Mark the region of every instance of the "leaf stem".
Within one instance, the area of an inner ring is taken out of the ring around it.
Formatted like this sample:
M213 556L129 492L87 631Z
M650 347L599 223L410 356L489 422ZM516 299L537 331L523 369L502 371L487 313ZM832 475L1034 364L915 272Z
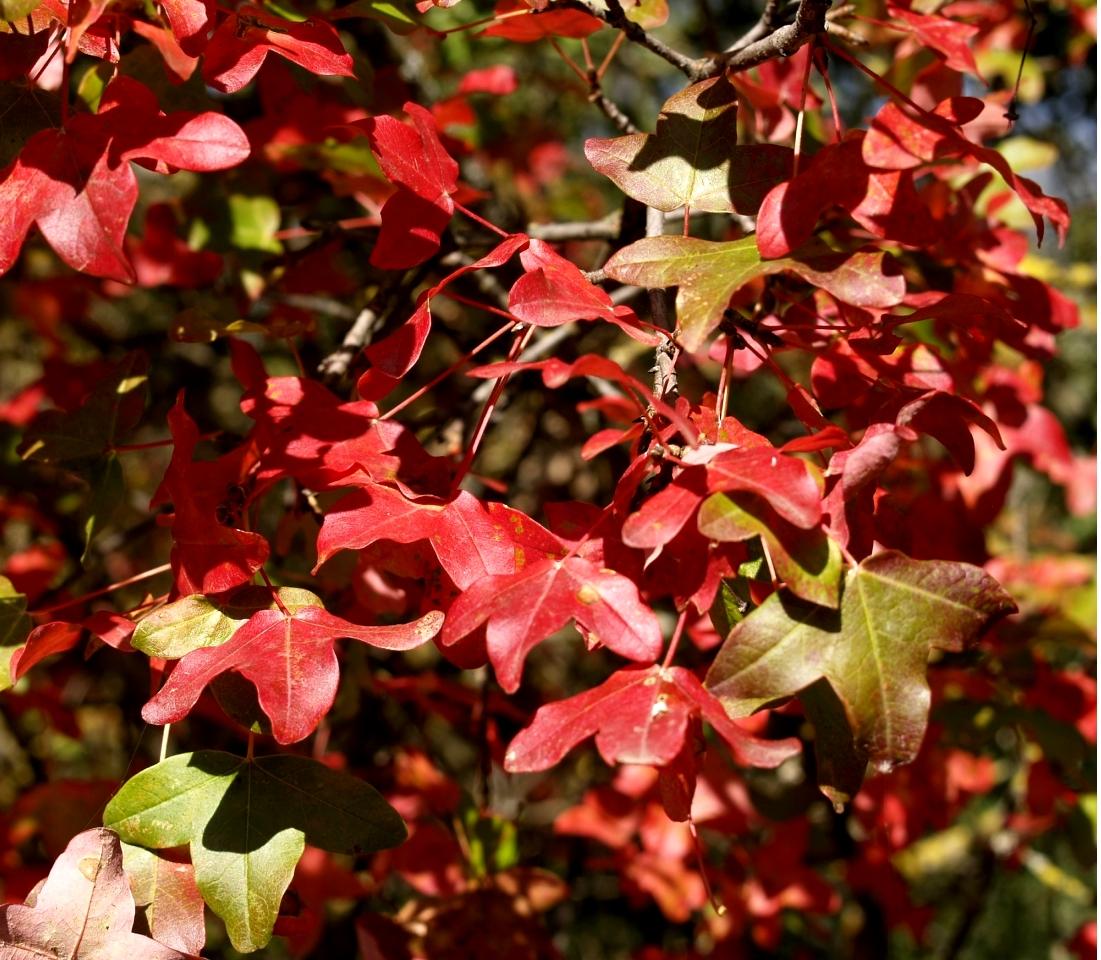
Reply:
M276 605L283 615L289 618L292 616L279 594L278 590L274 585L263 567L260 566L259 573L269 590Z
M666 669L671 665L681 639L686 623L688 612L687 604L680 613L673 632L669 645L662 663L662 670Z
M734 339L728 336L724 354L724 359L717 390L716 407L717 418L720 425L727 416L729 389L731 377L731 369L734 351Z
M840 142L843 136L843 127L836 97L829 75L827 52L824 47L818 46L812 52L812 57L825 86L831 107L835 130L835 142Z
M610 66L619 50L626 40L626 34L621 31L617 35L611 46L596 71L596 77L597 81L602 80L605 73Z
M513 324L522 322L519 318L514 316L506 310L457 293L450 289L441 290L438 296L444 296L456 302L505 318Z
M568 54L561 46L554 37L548 37L549 41L552 47L558 55L564 62L579 78L587 88L589 84L589 79L585 72Z
M507 232L498 227L465 206L457 202L453 201L456 210L457 210L489 230L504 238L510 236Z
M895 97L913 109L921 116L930 116L930 112L923 108L883 77L862 63L858 58L853 56L843 49L826 40L822 43L833 53L850 63Z
M417 400L472 359L477 354L515 326L515 320L510 320L475 347L469 351L427 383L379 417L379 420L387 420Z
M811 67L813 60L813 40L812 47L806 63L802 79L800 103L796 126L794 142L794 152L792 172L792 179L798 175L801 157L806 103Z
M163 762L167 758L169 740L169 736L171 728L171 724L165 724L162 728L162 734L159 755L159 762Z
M724 916L727 911L725 906L715 893L710 882L705 865L703 849L694 820L689 814L688 823L690 833L692 837L700 873L709 902L719 917Z
M506 374L497 379L490 396L483 407L473 433L469 447L456 472L452 490L457 491L472 465L494 409L502 393L510 375ZM514 361L534 332L535 327L530 326L518 332L507 358L508 361Z
M434 30L436 37L444 37L448 35L473 29L486 24L493 23L521 16L529 15L533 12L529 9L521 9L479 19L453 27L442 30Z
M31 612L30 616L40 616L52 613L96 598L141 581L171 570L171 564L167 563L114 583L81 596L51 605Z

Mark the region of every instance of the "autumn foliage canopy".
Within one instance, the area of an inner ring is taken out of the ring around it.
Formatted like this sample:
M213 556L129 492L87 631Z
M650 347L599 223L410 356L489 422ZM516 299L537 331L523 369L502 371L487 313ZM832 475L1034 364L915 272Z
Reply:
M731 0L353 0L0 0L0 792L0 958L360 957L366 960L481 958L1024 957L1092 955L1094 668L1089 550L1095 469L1084 421L1047 400L1052 367L1084 318L1071 217L1029 122L1090 64L1094 10L1064 2L767 0L762 9Z

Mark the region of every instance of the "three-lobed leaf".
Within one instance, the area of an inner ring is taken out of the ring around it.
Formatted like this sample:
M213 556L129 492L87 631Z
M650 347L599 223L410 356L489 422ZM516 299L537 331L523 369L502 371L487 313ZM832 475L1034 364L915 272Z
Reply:
M704 681L733 716L744 716L769 703L800 693L825 677L845 708L855 749L880 770L913 760L923 740L930 700L925 668L932 650L960 651L996 619L1017 609L999 583L979 568L958 562L914 560L892 550L872 556L846 573L839 611L803 601L782 590L774 594L732 629Z
M133 931L135 904L123 867L123 858L118 836L106 829L91 829L76 835L55 862L44 884L29 903L0 906L0 960L130 960L184 960L188 955Z
M740 764L773 768L800 751L800 741L793 739L770 741L757 739L731 721L717 701L686 668L653 666L620 670L599 686L568 699L544 705L536 713L531 724L512 741L505 756L505 769L511 772L539 771L555 766L575 745L595 734L597 749L608 764L624 763L663 766L671 762L684 746L691 719L703 716L727 742Z
M449 611L441 637L444 645L451 645L485 624L487 649L502 688L513 693L519 686L523 662L532 648L573 619L591 645L600 644L629 659L644 662L655 660L661 649L662 634L655 614L640 598L638 588L630 579L580 556L565 557L547 556L525 562L512 574L481 577L456 600Z
M689 237L663 236L644 238L617 252L605 266L605 274L621 282L652 288L678 287L677 304L679 340L687 350L698 350L721 321L733 294L756 278L788 271L844 302L861 307L891 307L901 302L906 290L905 280L883 252L836 253L823 245L804 245L800 256L763 261L753 235L733 242L715 242Z
M339 637L353 638L384 649L407 650L423 644L439 632L444 614L433 610L414 622L390 626L361 626L326 612L318 598L307 591L296 591L303 595L300 606L259 610L224 643L193 650L181 659L157 694L143 707L142 716L148 723L163 724L179 721L191 710L209 683L222 674L234 670L255 686L260 707L271 722L273 735L282 744L294 743L310 735L334 701L339 679L339 666L334 644Z
M197 885L205 901L225 922L233 946L242 953L257 950L269 942L281 900L307 843L333 852L350 853L370 852L398 845L406 836L404 824L392 807L368 783L307 758L284 755L247 759L217 751L201 751L171 757L131 778L113 798L104 812L104 823L126 842L155 850L189 844Z

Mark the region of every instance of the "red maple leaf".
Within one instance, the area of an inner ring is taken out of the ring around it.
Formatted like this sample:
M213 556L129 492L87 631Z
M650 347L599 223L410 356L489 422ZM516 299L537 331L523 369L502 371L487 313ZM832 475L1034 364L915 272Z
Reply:
M214 112L162 114L152 92L136 80L120 75L105 89L98 113L73 115L63 128L40 131L29 139L16 160L0 175L0 275L14 264L28 231L36 224L59 258L78 271L130 282L135 275L122 245L139 189L129 160L152 161L159 172L181 169L212 172L237 165L250 154L244 132L231 120Z
M281 744L295 743L309 735L333 703L339 679L339 667L334 645L336 638L349 637L388 650L409 650L429 640L438 632L444 615L434 610L413 623L369 627L351 623L315 605L295 606L289 610L268 609L257 612L224 645L193 650L179 662L157 694L143 707L142 716L147 723L162 724L177 722L189 713L206 687L216 677L232 669L255 685L261 710L270 718L274 737Z
M513 315L534 326L553 327L575 320L614 319L614 305L606 292L588 281L577 266L559 255L544 241L533 239L526 250L521 252L520 259L526 272L516 281L509 293L508 308Z
M445 572L460 589L465 589L482 577L513 572L515 547L472 494L463 491L449 501L432 498L409 499L396 490L377 484L368 488L354 492L328 511L317 540L318 566L340 549L362 549L379 540L407 543L428 540Z
M888 102L877 114L863 140L862 155L867 165L889 170L907 170L929 163L956 158L984 163L994 168L1017 194L1032 215L1039 240L1043 240L1045 215L1055 224L1061 243L1065 240L1070 221L1067 203L1046 195L1034 181L1016 175L1003 155L996 150L978 145L968 139L960 127L982 113L983 101L967 97L952 97L940 103L933 111L907 112L897 103Z
M982 80L969 43L981 32L981 28L941 16L919 13L888 3L887 10L893 20L900 21L908 26L922 47L933 49L944 58L947 66L954 70L970 74Z
M629 659L645 662L656 659L662 644L661 630L653 611L640 598L637 586L629 578L604 567L599 540L591 540L582 546L572 545L583 556L571 552L571 544L517 511L496 505L494 513L504 519L504 529L516 549L516 572L483 577L475 581L451 606L440 638L445 647L455 643L485 624L488 653L502 688L511 693L518 688L524 659L536 645L573 619L591 647L600 644Z
M50 656L72 649L80 639L82 632L81 624L62 621L52 621L35 627L29 634L25 642L12 653L8 665L8 672L13 683L22 677L35 665Z
M366 132L380 166L397 189L384 204L381 211L382 229L370 259L372 265L384 269L404 269L423 262L439 250L440 236L449 223L454 210L452 195L458 187L458 165L442 146L432 113L415 103L408 102L402 107L412 122L412 126L384 114L355 124Z
M246 86L260 69L269 53L273 53L303 67L314 74L354 77L353 60L344 48L336 31L332 26L316 16L303 21L286 20L252 4L244 4L221 23L205 49L203 61L203 77L208 85L223 92L235 92Z
M757 739L729 719L721 705L686 668L653 666L620 670L599 686L568 699L543 706L536 713L532 723L513 740L506 753L505 768L512 773L545 770L557 764L574 746L595 733L598 751L607 763L649 764L661 767L673 760L683 747L691 718L703 716L728 743L741 764L773 768L802 750L799 739L768 741Z
M916 192L911 171L880 170L866 164L862 157L863 131L852 131L841 142L824 146L797 176L773 188L762 202L758 216L757 244L763 258L784 257L810 239L821 213L832 207L840 206L873 235L915 245L930 244L936 237L936 226L928 209Z
M379 420L377 406L369 400L343 402L319 382L301 377L268 377L258 353L242 341L231 341L233 369L246 391L240 407L257 424L251 436L260 458L256 481L265 484L282 477L293 477L306 486L316 489L338 486L358 486L370 481L395 481L400 467L403 478L428 493L448 488L450 461L428 455L411 431L394 420Z
M485 30L485 35L500 37L523 43L535 42L550 37L585 38L603 27L602 21L580 10L548 9L545 2L517 0L501 0L494 9L498 20Z
M181 595L196 593L219 593L249 581L268 557L268 543L262 535L240 528L245 501L245 483L257 456L251 445L242 446L214 461L192 461L199 438L198 428L184 409L182 390L167 418L176 447L163 480L152 501L153 507L170 501L174 509L170 521L174 543L171 559L177 590Z

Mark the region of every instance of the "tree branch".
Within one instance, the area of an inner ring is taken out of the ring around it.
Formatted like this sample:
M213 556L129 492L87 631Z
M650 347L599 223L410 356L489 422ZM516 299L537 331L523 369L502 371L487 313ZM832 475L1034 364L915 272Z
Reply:
M343 379L356 356L374 335L381 323L381 316L369 306L362 309L345 335L340 347L322 359L318 367L318 373L326 383L336 383Z
M623 135L640 132L638 128L622 110L612 101L607 97L599 85L599 81L590 80L591 89L587 99L601 110Z
M736 72L747 69L778 57L790 57L815 36L826 31L826 16L833 0L800 0L793 23L776 28L771 33L740 48L729 51L718 58L716 62L717 68ZM767 5L765 13L769 13Z
M733 44L727 49L726 53L731 54L743 49L752 43L765 37L772 33L781 14L782 0L766 0L766 5L757 23Z
M814 36L826 31L826 16L833 0L800 0L793 23L777 27L772 26L780 13L782 0L768 0L759 22L729 50L715 57L691 58L652 36L638 24L628 19L619 0L607 0L607 9L597 10L586 0L559 0L547 9L573 8L581 10L622 31L628 39L656 54L685 74L693 83L727 72L738 72L779 57L791 57Z
M675 366L679 350L670 341L665 340L655 350L653 393L659 399L675 394L677 390L677 377ZM649 294L651 313L651 321L654 325L663 329L670 329L667 293L666 289L650 289ZM663 236L666 219L664 212L652 207L647 207L646 232L647 237Z
M530 237L550 242L561 242L575 240L615 240L619 235L621 215L618 210L601 219L591 221L538 224L532 223L527 226L527 232Z

